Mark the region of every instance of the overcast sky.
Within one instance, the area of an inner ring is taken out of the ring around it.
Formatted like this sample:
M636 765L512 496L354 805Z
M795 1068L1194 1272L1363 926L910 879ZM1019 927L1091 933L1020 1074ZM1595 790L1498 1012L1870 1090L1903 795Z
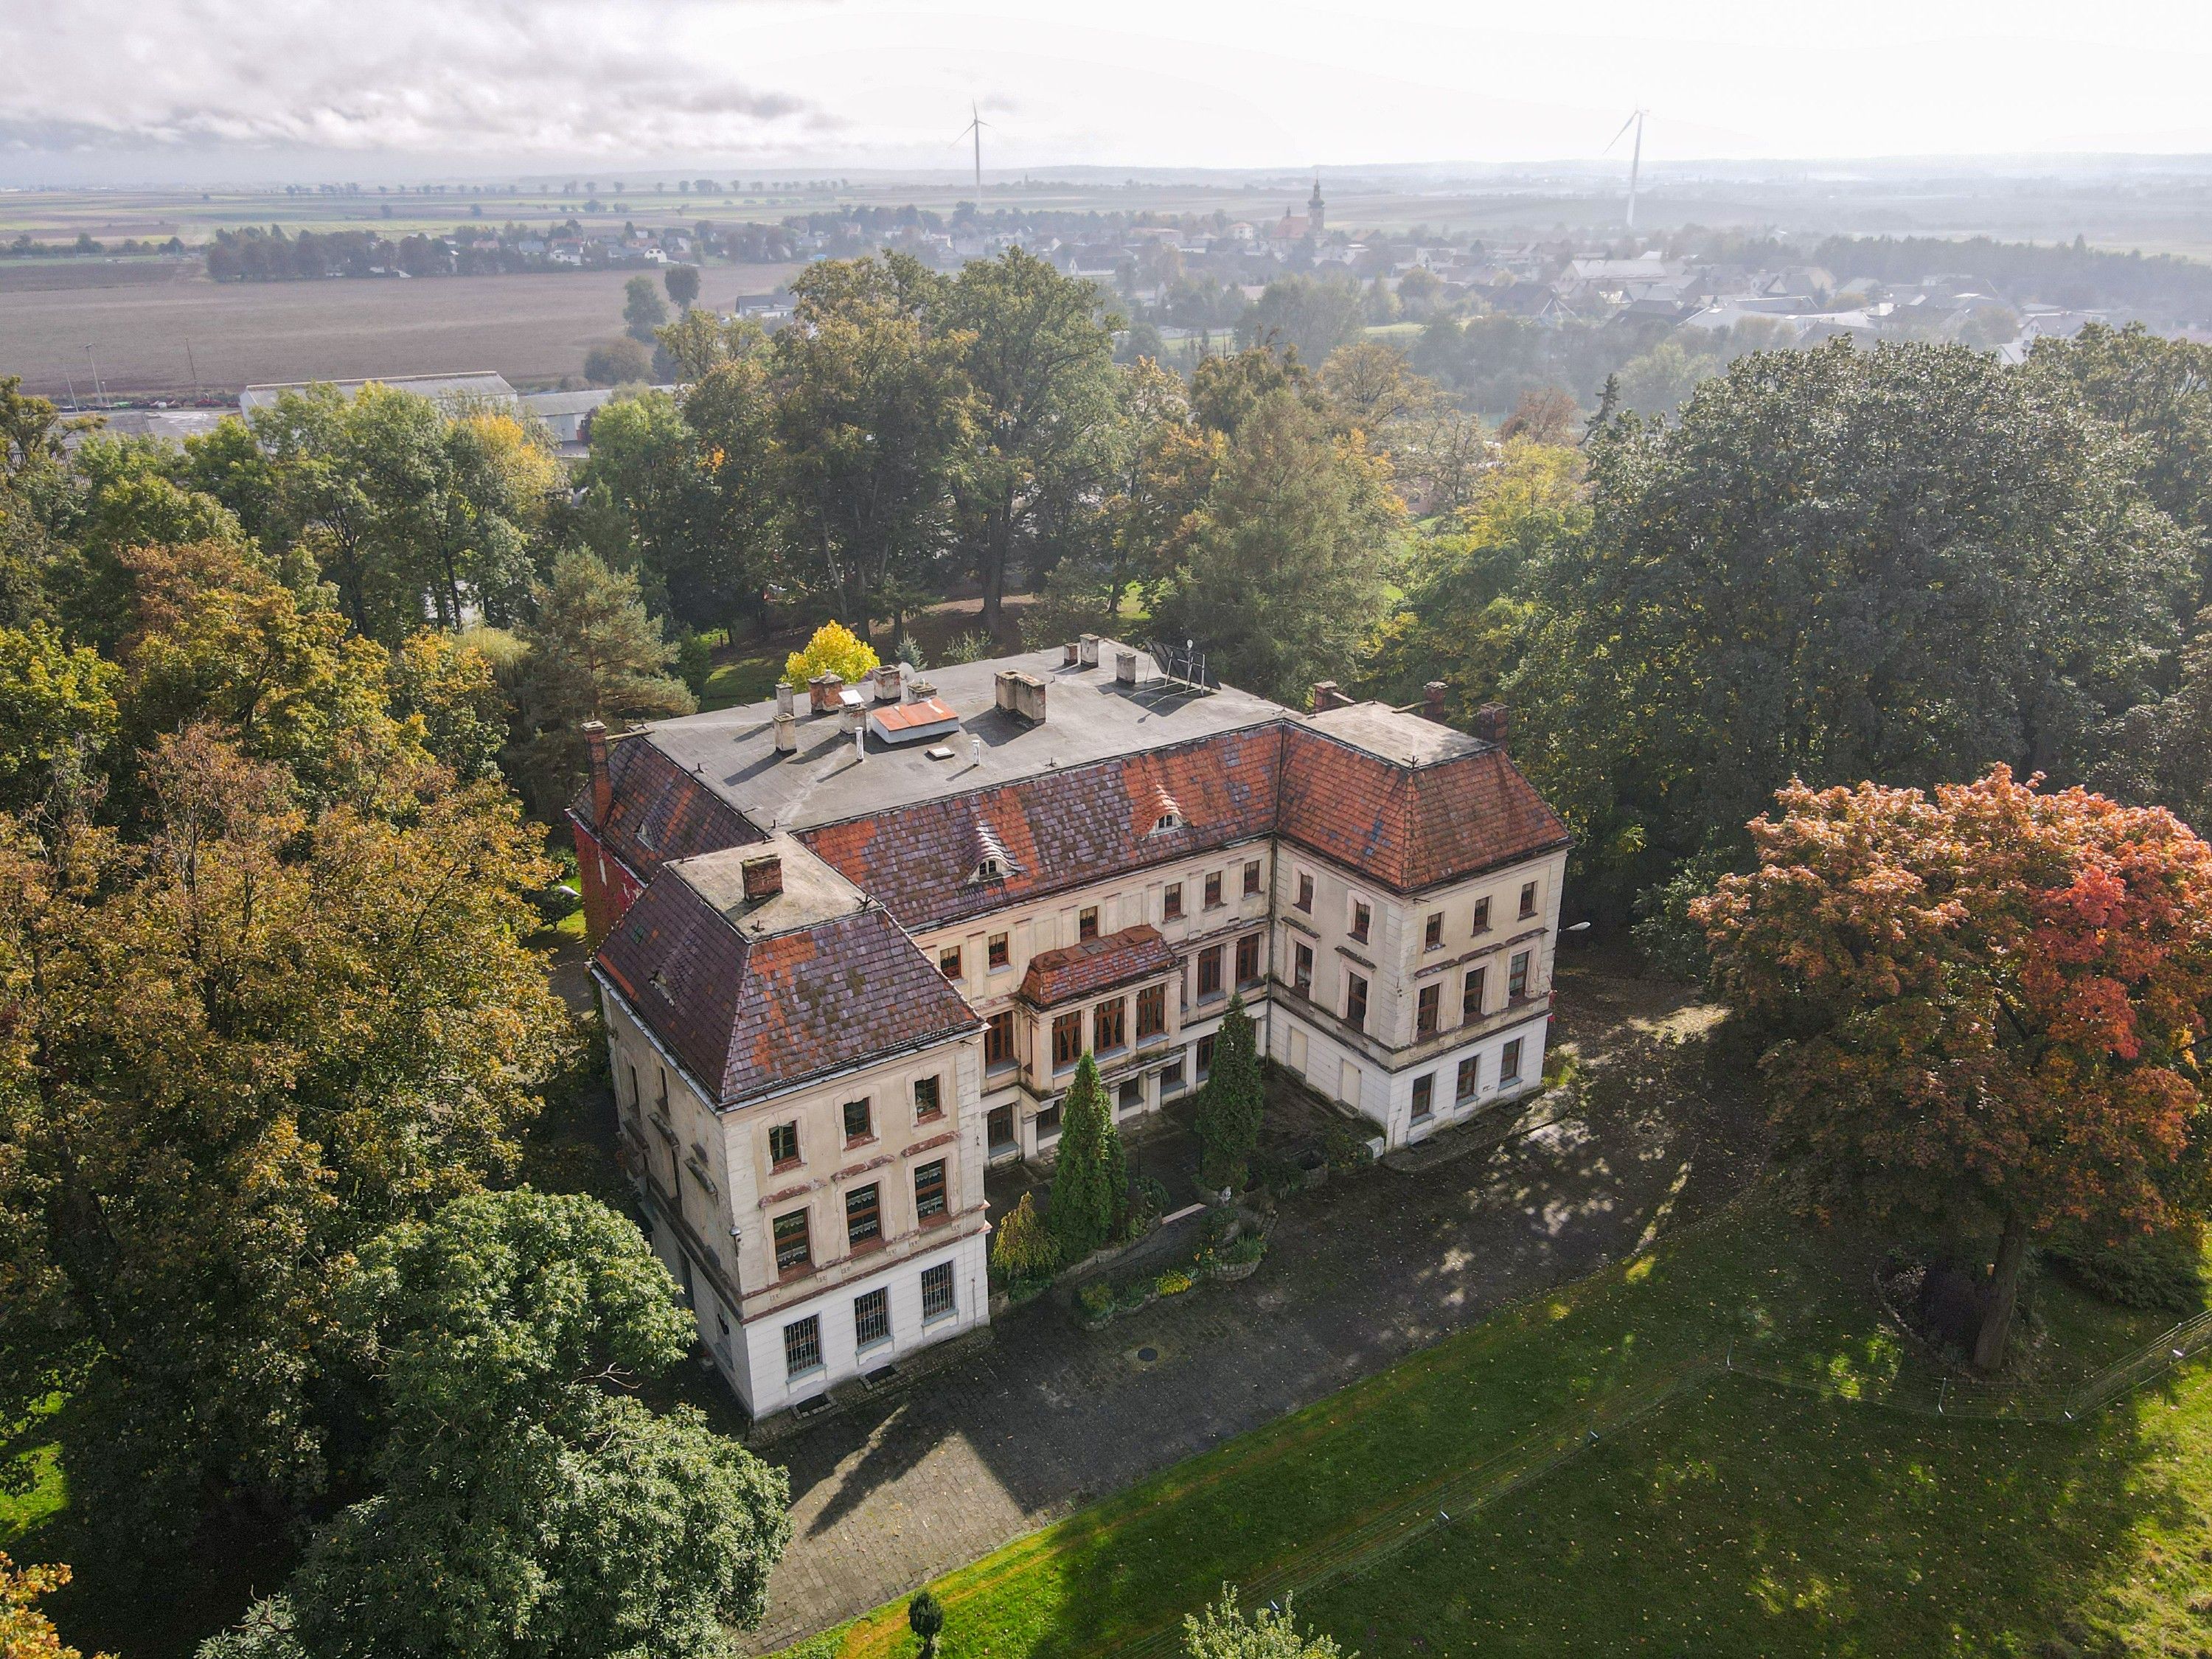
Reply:
M1595 0L1555 7L1479 0L1368 0L1325 6L1266 0L1121 0L1109 9L1058 0L972 0L958 8L872 0L0 0L0 179L386 178L650 163L952 168L967 159L957 138L971 97L984 107L987 167L1064 165L1258 167L1596 157L1634 106L1652 110L1647 155L1656 160L2113 151L2212 152L2212 6L2204 0L1923 0L1896 7Z

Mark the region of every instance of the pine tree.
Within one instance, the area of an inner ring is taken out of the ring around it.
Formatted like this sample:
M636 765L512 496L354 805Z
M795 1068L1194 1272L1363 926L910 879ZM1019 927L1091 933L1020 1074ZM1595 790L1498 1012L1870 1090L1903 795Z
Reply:
M1063 1262L1073 1262L1109 1242L1119 1221L1126 1179L1126 1157L1091 1054L1085 1053L1062 1103L1062 1128L1054 1173L1049 1221Z
M1256 1147L1264 1111L1264 1089L1252 1024L1240 996L1234 996L1216 1035L1211 1073L1200 1095L1196 1127L1201 1143L1201 1176L1209 1187L1237 1189L1243 1184L1248 1161Z

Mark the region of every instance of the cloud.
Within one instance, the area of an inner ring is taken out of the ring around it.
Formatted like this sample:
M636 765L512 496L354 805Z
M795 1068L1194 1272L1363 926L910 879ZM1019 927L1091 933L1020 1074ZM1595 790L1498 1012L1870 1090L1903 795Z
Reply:
M726 26L733 7L688 0L619 6L568 0L302 0L282 9L258 0L173 0L170 4L86 0L52 8L40 0L0 0L0 31L15 46L0 61L0 148L28 151L311 149L357 154L590 157L782 148L835 134L842 124L805 97L748 82L723 49L691 50L698 38ZM36 9L38 20L17 27L9 14Z

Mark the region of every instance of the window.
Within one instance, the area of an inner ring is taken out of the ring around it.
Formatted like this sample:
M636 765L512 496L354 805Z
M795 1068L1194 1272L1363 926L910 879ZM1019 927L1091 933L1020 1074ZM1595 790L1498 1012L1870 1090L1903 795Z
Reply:
M818 1316L811 1316L783 1328L787 1379L794 1379L822 1367L822 1358Z
M1440 984L1432 982L1419 988L1417 998L1417 1036L1434 1036L1439 1024Z
M1141 1109L1144 1104L1144 1087L1141 1079L1133 1078L1126 1080L1120 1085L1116 1107L1117 1112L1124 1113Z
M994 1014L988 1018L985 1036L985 1056L987 1067L996 1068L1014 1064L1016 1060L1013 1014L1009 1011Z
M1179 882L1168 884L1164 890L1164 920L1171 921L1180 919L1183 915L1182 884Z
M873 1182L847 1193L845 1202L849 1245L856 1249L882 1237L879 1186Z
M915 1080L914 1088L915 1121L919 1123L934 1120L942 1115L940 1078L933 1075Z
M1006 969L1010 964L1009 935L1002 933L989 936L987 944L987 963L990 970L996 971Z
M1412 1102L1413 1121L1421 1121L1431 1116L1433 1112L1434 1073L1417 1077L1413 1086Z
M1462 1014L1462 1023L1474 1023L1481 1017L1486 993L1486 968L1475 968L1466 972L1463 982Z
M772 1170L779 1170L796 1164L800 1158L798 1128L796 1121L772 1126L769 1132L769 1147Z
M1126 1042L1126 1000L1118 998L1094 1006L1092 1017L1094 1051L1103 1053L1123 1048Z
M1515 952L1511 957L1509 968L1508 995L1510 1000L1519 1000L1528 994L1529 951Z
M799 1210L778 1217L772 1223L776 1267L780 1274L799 1271L811 1265L808 1212Z
M1480 1082L1480 1056L1471 1056L1459 1062L1455 1087L1455 1101L1462 1103L1474 1098L1479 1091Z
M1443 942L1443 915L1440 912L1429 915L1425 924L1424 950L1436 950L1441 948Z
M940 948L939 957L940 971L946 979L958 981L963 976L962 947L955 945Z
M1099 934L1099 912L1097 906L1085 908L1079 912L1078 923L1078 941L1096 939Z
M926 1220L946 1214L946 1163L941 1159L918 1167L914 1174L916 1218Z
M856 1298L854 1304L856 1350L864 1351L890 1340L890 1331L887 1290L879 1288Z
M1293 944L1293 988L1299 995L1310 998L1311 994L1314 962L1314 954L1310 946L1301 941Z
M1354 941L1364 943L1369 940L1371 921L1371 908L1365 902L1353 901L1352 917L1350 933Z
M924 1270L921 1279L924 1321L933 1321L956 1312L956 1293L953 1275L953 1263L945 1262Z
M1222 946L1215 945L1198 953L1198 994L1201 1000L1220 995L1222 992L1223 951Z
M1164 1035L1165 1031L1165 985L1155 985L1139 991L1137 997L1135 1036L1139 1042Z
M1505 1042L1501 1052L1499 1082L1501 1085L1514 1084L1520 1080L1522 1040L1516 1038Z
M1244 863L1243 875L1243 892L1244 896L1255 896L1261 891L1262 865L1260 860L1252 860Z
M1182 1091L1185 1086L1185 1078L1182 1064L1179 1060L1163 1068L1160 1073L1161 1091L1163 1097Z
M1487 932L1490 927L1491 899L1486 896L1477 899L1474 905L1473 932L1476 936Z
M1368 1000L1368 981L1359 975L1347 971L1346 976L1346 985L1345 1018L1347 1024L1355 1030L1363 1030Z
M871 1103L867 1098L846 1103L842 1109L845 1135L848 1145L872 1139Z
M1197 1076L1202 1082L1210 1073L1216 1039L1212 1034L1200 1038L1195 1046L1195 1071Z
M1523 919L1534 917L1537 912L1538 883L1530 880L1522 887L1519 903L1519 916Z
M1297 876L1297 896L1294 901L1294 908L1309 915L1312 911L1314 901L1314 879L1311 875L1302 872Z
M1209 910L1221 906L1224 902L1222 890L1222 874L1218 871L1206 873L1204 879L1204 908Z
M1057 1136L1060 1124L1061 1112L1060 1105L1056 1103L1040 1111L1035 1118L1036 1135L1040 1145Z
M1073 1066L1080 1056L1083 1048L1083 1018L1079 1011L1056 1016L1052 1027L1052 1055L1054 1070L1062 1069Z
M1237 940L1236 949L1236 972L1237 983L1241 986L1249 985L1260 980L1261 936L1255 934Z

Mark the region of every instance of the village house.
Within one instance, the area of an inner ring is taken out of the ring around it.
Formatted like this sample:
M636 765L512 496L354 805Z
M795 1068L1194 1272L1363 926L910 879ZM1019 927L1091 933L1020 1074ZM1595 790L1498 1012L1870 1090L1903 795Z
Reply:
M1148 653L1090 636L1064 648L916 673L890 664L859 684L781 687L777 702L665 721L615 741L590 729L591 782L570 811L607 1027L624 1158L718 1366L756 1417L793 1406L988 1318L983 1169L991 1160L1054 1156L1064 1093L1084 1053L1093 1054L1117 1119L1154 1112L1205 1082L1221 1016L1241 993L1267 1054L1400 1147L1536 1088L1542 1070L1567 831L1508 757L1503 709L1486 709L1478 735L1320 684L1303 713L1239 690L1168 679Z

